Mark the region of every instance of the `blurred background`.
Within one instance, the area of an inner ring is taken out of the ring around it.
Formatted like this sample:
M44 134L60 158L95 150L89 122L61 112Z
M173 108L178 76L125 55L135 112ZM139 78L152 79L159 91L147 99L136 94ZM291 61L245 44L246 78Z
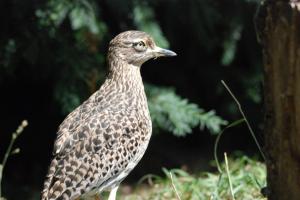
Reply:
M262 143L262 71L261 50L257 40L253 21L259 0L222 0L217 1L205 0L99 0L0 0L0 89L1 93L0 158L2 159L11 138L11 134L24 118L28 121L29 125L16 142L15 146L21 149L20 153L9 158L3 177L3 192L8 199L38 199L51 157L52 150L57 128L66 115L98 89L106 76L106 54L109 41L120 32L135 29L145 31L152 35L159 46L173 50L177 53L178 57L152 60L142 65L142 74L146 87L151 114L154 125L154 133L148 149L143 159L127 180L127 184L133 184L146 174L162 174L161 168L180 168L190 172L206 170L217 170L210 163L213 158L213 148L216 135L228 124L242 118L236 104L222 85L221 80L225 81L240 101L249 120L252 124L258 139ZM246 126L242 124L229 130L221 139L219 153L240 151L249 156L257 156L258 152Z

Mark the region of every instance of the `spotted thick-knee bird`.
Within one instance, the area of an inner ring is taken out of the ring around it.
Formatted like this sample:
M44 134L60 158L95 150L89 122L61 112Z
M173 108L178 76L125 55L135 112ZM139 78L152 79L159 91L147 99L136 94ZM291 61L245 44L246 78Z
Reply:
M81 105L68 115L59 128L54 146L54 157L50 165L48 174L44 184L44 189L42 193L42 200L81 199L87 199L95 197L105 190L110 191L109 200L114 200L119 185L138 163L142 157L148 145L151 136L152 126L142 79L140 71L141 65L149 59L164 56L174 56L177 54L172 51L158 47L150 36L144 32L138 31L126 31L116 36L109 44L108 57L109 72L105 81L98 91L97 91Z

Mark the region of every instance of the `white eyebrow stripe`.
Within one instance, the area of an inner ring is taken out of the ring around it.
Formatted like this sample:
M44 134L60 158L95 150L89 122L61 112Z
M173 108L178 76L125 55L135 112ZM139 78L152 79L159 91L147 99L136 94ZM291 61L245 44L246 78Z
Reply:
M141 42L145 42L141 39L136 39L132 40L133 43L137 43L143 41Z
M145 43L145 41L141 39L136 39L132 40L124 40L123 43L126 44L132 44L136 43L141 42Z

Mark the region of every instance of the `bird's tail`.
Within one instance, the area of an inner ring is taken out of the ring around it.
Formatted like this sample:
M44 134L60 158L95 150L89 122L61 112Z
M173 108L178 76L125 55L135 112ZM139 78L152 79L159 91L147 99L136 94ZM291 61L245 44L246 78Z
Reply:
M48 173L46 177L46 179L44 183L43 191L42 192L42 196L41 200L48 200L49 198L49 191L51 187L51 183L53 182L53 178L56 172L57 160L55 159L53 159L49 168Z

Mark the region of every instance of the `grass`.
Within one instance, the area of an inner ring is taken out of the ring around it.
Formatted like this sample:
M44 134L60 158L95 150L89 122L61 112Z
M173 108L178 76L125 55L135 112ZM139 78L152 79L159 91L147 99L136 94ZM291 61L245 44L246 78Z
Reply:
M165 177L161 177L154 175L146 175L129 194L125 194L123 189L121 187L119 194L119 199L130 200L234 200L266 200L260 192L261 188L266 185L266 173L265 164L245 156L237 158L231 158L229 157L227 161L228 165L224 162L220 165L224 172L225 173L218 173L204 172L197 174L191 174L179 169L174 169L170 170L164 169ZM230 171L230 182L228 177Z

